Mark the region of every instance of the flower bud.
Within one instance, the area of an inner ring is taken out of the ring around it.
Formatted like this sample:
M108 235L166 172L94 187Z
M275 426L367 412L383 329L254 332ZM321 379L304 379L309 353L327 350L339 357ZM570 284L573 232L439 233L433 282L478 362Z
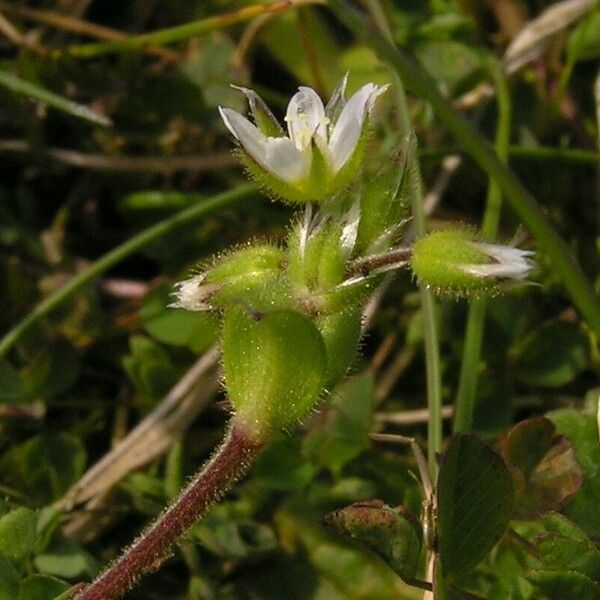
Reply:
M416 277L439 292L449 292L459 296L475 295L484 292L496 293L502 289L500 284L525 279L535 265L530 258L533 253L508 246L489 244L472 240L470 232L463 229L451 229L432 233L418 240L413 247L412 268Z
M251 316L242 306L235 306L225 311L222 336L223 367L227 392L236 412L236 421L249 428L256 437L266 439L272 432L290 427L305 416L317 402L324 386L327 370L327 356L324 342L318 330L311 320L297 312L288 310L278 311L259 317Z
M191 278L176 284L176 302L170 305L194 311L221 309L236 303L242 303L257 311L268 311L286 307L289 303L289 295L282 268L283 252L275 246L266 244L244 248L218 258L212 268Z

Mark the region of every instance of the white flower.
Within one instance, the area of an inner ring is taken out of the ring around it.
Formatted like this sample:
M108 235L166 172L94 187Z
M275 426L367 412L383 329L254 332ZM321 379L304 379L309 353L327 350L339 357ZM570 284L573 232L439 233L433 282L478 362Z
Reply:
M535 254L530 251L522 250L518 248L508 246L476 242L472 242L472 245L489 258L491 261L483 264L464 264L459 267L462 271L479 277L486 278L521 280L525 279L529 274L535 265L534 261L529 258Z
M218 107L224 123L250 158L267 176L263 181L277 193L292 201L310 201L332 194L346 184L353 173L343 173L344 167L354 166L352 159L357 153L368 116L372 109L376 98L389 87L369 83L360 88L347 102L344 97L347 78L345 76L326 107L315 91L309 87L300 87L289 103L285 118L288 132L287 136L265 104L254 91L244 88L237 88L247 96L256 125L252 123L243 115L231 109Z

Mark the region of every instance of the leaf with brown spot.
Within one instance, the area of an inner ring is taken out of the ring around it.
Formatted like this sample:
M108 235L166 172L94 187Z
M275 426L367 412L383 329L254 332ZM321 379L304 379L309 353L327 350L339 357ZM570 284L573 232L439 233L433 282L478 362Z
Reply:
M534 519L548 512L560 509L574 496L581 486L583 479L581 470L577 462L570 441L564 436L557 434L555 425L544 417L534 417L518 424L510 430L503 442L502 455L512 474L516 501L513 518L527 520Z

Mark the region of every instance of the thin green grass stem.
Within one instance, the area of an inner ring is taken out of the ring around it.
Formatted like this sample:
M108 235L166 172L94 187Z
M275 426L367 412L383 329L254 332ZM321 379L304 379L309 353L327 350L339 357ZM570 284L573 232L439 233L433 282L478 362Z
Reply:
M509 148L509 158L511 161L532 162L547 162L570 163L576 165L597 167L600 166L600 152L575 148L566 148L542 146L528 147L512 145ZM457 146L443 146L432 148L420 148L419 155L422 160L440 160L449 155L464 154L465 150L461 147Z
M407 88L418 96L428 101L440 120L464 147L467 152L501 189L507 202L536 239L539 248L545 255L553 270L562 282L572 300L592 329L600 333L600 301L575 260L570 249L557 233L542 211L534 197L525 188L517 177L500 159L491 144L440 94L436 81L406 52L392 44L370 26L343 0L329 0L329 5L339 20L359 38L376 51L381 58L395 69Z
M441 451L442 441L442 392L438 328L436 307L433 292L424 285L420 285L420 295L423 320L425 360L426 364L427 403L429 412L428 425L428 465L432 480L436 480L438 471L437 454ZM395 70L391 70L395 93L401 136L406 139L409 166L408 171L411 208L417 239L426 233L426 219L423 207L423 188L417 149L417 141L412 129L405 90L401 77ZM378 0L367 0L367 4L379 29L389 41L393 38L385 15Z
M31 312L4 335L0 342L0 356L4 356L32 326L48 315L84 287L93 281L106 271L147 245L160 239L184 225L188 225L204 216L224 207L256 195L258 190L256 185L243 185L233 190L216 195L199 202L195 205L148 228L123 243L97 260L86 269L71 279L68 283L51 294L36 306Z
M107 117L94 111L86 106L73 101L48 90L38 85L5 71L0 70L0 86L5 87L15 93L24 95L34 100L95 124L103 126L112 126L112 121Z
M280 1L267 4L257 4L245 7L223 14L201 19L181 25L113 41L70 46L65 51L57 51L56 55L66 54L72 57L83 58L91 58L102 55L117 54L136 51L149 46L159 46L179 42L239 23L249 20L264 14L281 12L293 7L292 3L284 1Z
M467 433L472 429L479 374L479 369L487 305L487 296L473 299L469 307L454 418L453 426L455 433ZM495 83L498 108L498 120L495 139L495 148L500 159L506 161L508 156L511 128L511 99L507 84L499 69L494 65L492 69L492 75ZM502 191L494 179L490 179L481 229L481 233L485 240L493 241L497 235L501 216L502 198Z

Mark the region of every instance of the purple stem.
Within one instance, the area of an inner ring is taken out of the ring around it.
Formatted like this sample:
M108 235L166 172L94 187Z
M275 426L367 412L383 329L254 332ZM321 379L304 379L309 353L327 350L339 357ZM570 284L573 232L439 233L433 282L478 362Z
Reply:
M256 440L234 422L230 428L221 445L210 460L181 494L133 545L124 551L120 558L93 582L82 591L77 593L72 600L113 600L119 598L133 586L141 576L158 568L164 560L171 545L215 503L240 477L246 473L264 445L263 441Z

